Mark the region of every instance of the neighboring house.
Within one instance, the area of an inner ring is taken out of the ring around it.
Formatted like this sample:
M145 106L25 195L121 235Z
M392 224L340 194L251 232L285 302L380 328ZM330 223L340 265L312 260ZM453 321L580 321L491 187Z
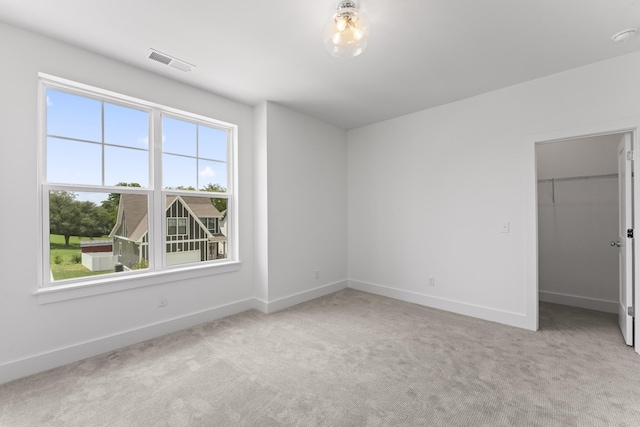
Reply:
M203 261L226 257L227 236L221 232L221 223L225 216L212 205L210 199L205 197L169 196L166 201L166 265L172 265ZM148 218L147 197L143 195L121 194L116 223L110 235L113 240L113 250L119 261L125 268L132 269L145 265L148 260Z
M219 221L219 229L220 233L224 236L228 236L228 231L227 209L220 213L222 214L222 217ZM218 254L219 254L218 258L227 258L227 243L226 239L218 244Z
M209 198L203 197L176 196L167 198L166 224L167 230L166 242L167 254L167 265L216 259L227 257L226 245L227 247L226 226L224 233L221 229L221 224L226 216L215 208ZM185 252L190 253L187 257Z
M126 194L121 194L119 204L117 218L116 222L109 236L113 239L113 252L117 257L118 262L127 268L131 269L141 264L144 260L148 261L148 204L146 195Z

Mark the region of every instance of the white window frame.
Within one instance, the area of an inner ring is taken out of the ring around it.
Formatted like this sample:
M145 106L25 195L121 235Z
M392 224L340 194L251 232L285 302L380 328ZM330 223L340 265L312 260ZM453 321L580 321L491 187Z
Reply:
M237 149L238 131L237 125L191 113L42 73L39 73L38 142L38 162L39 238L42 248L38 253L39 278L38 287L34 292L40 303L47 303L187 279L239 270L240 265L238 241ZM149 112L150 116L149 143L149 184L148 188L102 186L50 183L46 181L46 89L52 89ZM148 269L57 281L51 280L49 266L50 253L49 238L49 210L47 193L54 190L90 192L146 194L149 201L149 230L150 236ZM228 136L227 151L227 189L225 193L197 191L169 190L162 189L162 114L185 121L225 130ZM227 234L227 259L202 261L194 264L167 266L165 262L165 254L167 225L165 207L166 197L172 195L226 198L229 223Z

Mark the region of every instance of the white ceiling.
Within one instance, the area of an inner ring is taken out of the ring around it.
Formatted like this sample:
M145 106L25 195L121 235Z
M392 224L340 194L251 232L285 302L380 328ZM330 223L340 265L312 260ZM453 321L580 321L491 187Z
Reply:
M640 0L361 0L360 5L371 19L371 34L368 48L361 56L351 59L333 58L324 50L321 30L337 4L337 0L181 0L0 0L0 20L57 38L139 67L251 105L269 100L348 129L432 107L602 60L640 50L640 36L621 43L613 43L610 38L613 33L628 27L640 28ZM146 55L150 47L196 65L193 71L186 73L150 60Z

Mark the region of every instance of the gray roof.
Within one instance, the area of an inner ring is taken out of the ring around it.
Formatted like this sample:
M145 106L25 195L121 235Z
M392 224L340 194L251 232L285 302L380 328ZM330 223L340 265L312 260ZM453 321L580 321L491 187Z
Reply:
M146 234L148 227L148 209L147 196L143 194L132 194L124 193L120 195L117 219L110 236L113 237L124 221L126 228L126 232L124 237L133 241L139 241Z
M193 212L198 218L222 218L223 216L211 202L210 198L205 197L183 196L179 196L185 203ZM167 208L173 203L178 196L169 196L167 199Z

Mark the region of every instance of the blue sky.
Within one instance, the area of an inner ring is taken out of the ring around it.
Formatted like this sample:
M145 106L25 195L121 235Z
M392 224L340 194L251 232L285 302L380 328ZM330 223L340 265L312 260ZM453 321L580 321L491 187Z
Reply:
M54 183L101 185L114 185L120 182L136 182L145 187L149 186L149 118L147 112L104 102L104 146L102 140L103 130L101 101L47 89L47 182ZM225 131L163 116L163 187L192 186L199 189L210 183L218 184L227 187L226 140L228 135ZM82 193L82 199L90 199L98 203L101 197L90 197L88 193ZM102 178L104 163L104 184Z

